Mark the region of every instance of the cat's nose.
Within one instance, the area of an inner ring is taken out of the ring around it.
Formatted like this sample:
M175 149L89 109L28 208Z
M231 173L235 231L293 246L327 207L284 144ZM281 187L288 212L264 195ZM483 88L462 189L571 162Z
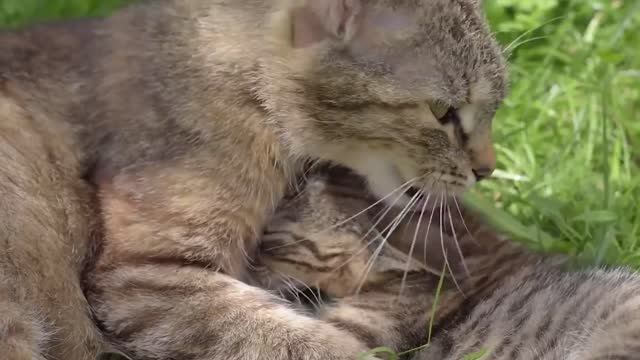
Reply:
M496 157L494 148L493 144L489 143L479 148L474 150L471 155L472 165L472 171L476 179L476 181L480 181L489 177L492 175L496 167Z
M494 170L494 169L485 167L485 168L472 169L472 171L474 175L477 182L478 182L487 178L490 177Z

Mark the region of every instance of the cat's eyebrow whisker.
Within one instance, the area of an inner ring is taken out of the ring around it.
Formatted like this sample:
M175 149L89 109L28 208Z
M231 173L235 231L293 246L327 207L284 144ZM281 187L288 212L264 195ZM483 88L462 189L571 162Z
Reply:
M376 249L373 254L369 259L365 267L365 271L356 290L356 294L360 293L363 285L377 258L384 247L389 237L397 227L400 222L406 215L409 210L420 197L420 193L416 193L402 210L387 227L383 230L382 234L387 230L386 236L382 236L382 240Z

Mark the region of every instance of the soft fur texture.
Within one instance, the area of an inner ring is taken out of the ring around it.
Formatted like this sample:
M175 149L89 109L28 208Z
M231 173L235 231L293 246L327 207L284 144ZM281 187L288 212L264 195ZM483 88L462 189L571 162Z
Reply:
M478 217L466 211L449 217L449 209L443 209L443 220L437 207L432 222L420 222L419 215L407 215L398 223L391 237L387 230L394 221L373 222L381 216L378 208L361 213L372 202L354 180L339 180L324 175L311 178L303 192L282 205L266 231L256 272L256 280L263 286L282 292L292 291L296 298L306 297L315 307L316 316L349 331L371 347L387 346L416 360L460 360L473 353L486 352L482 359L542 359L549 360L572 359L640 359L640 274L624 269L570 271L564 268L564 258L538 255L499 236ZM441 290L436 311L432 312L439 276L429 272L429 268L450 269ZM298 290L308 288L330 295L330 300L320 298L314 290L299 296ZM427 347L412 351L428 342L428 324L433 320L432 339Z
M53 140L57 138L55 125L45 129L38 125L37 115L28 113L12 101L0 97L0 357L7 360L92 359L100 349L98 333L90 317L89 307L80 287L80 276L92 234L92 222L97 218L91 207L90 189L81 179L77 166L77 157L63 143Z
M3 343L15 343L39 355L73 360L89 358L99 345L80 292L79 266L88 261L86 291L99 326L119 349L138 358L251 359L348 359L367 346L338 327L294 312L265 291L243 284L248 261L257 249L260 232L305 161L331 160L357 169L380 198L393 190L459 191L492 171L495 162L490 137L491 119L505 92L503 59L474 0L373 1L357 0L260 1L256 0L157 0L140 2L108 18L45 25L0 33L0 147L11 152L0 158L0 173L3 178L1 211L2 263L0 303L28 324L48 323L50 331L5 331ZM97 203L105 231L92 225L93 213L87 205ZM96 231L102 235L95 254L89 254L90 237ZM396 196L398 203L418 202L417 196ZM98 189L97 201L87 187L89 181Z

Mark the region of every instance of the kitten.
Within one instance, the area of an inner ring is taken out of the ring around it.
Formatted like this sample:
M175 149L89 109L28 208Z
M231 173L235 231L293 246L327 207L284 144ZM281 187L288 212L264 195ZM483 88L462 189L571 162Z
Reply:
M12 122L33 132L32 141L23 141L16 149L37 149L33 157L49 157L48 169L73 173L59 187L70 188L83 176L97 187L104 237L93 258L87 255L85 234L96 232L84 218L72 226L82 229L69 240L57 227L47 240L74 249L73 262L88 262L85 291L101 329L121 350L137 358L193 358L348 359L367 346L338 327L299 314L278 303L271 294L243 283L248 261L259 245L259 234L305 161L331 160L359 171L378 197L402 206L419 204L420 191L459 191L492 173L495 161L490 136L491 120L505 93L504 61L475 0L312 0L304 1L210 0L157 0L139 2L108 18L45 25L0 33L0 102L0 123ZM56 311L87 319L85 306L67 307L59 304L81 304L79 277L47 279L47 274L62 273L64 251L39 251L29 256L16 256L30 250L33 229L16 227L9 221L0 230L9 243L0 247L11 268L31 268L36 276L17 281L11 274L4 276L25 294L15 307L36 310L56 333L32 347L34 355L83 360L93 346L74 346L75 337ZM0 205L3 211L27 219L38 217L66 222L66 204L57 210L40 206L20 212L14 202ZM28 187L36 175L28 175L15 185L21 197L33 198L50 189ZM44 279L72 288L71 292L44 293ZM1 173L10 174L21 165L13 158L2 159ZM56 306L43 307L36 300L56 297ZM22 333L8 332L9 342L21 341ZM82 193L81 203L92 203L91 194ZM81 332L96 334L84 321ZM55 163L62 157L63 169Z
M371 231L377 210L357 216L371 201L362 190L351 183L319 176L313 178L299 196L283 204L265 233L256 273L257 282L279 292L293 288L317 287L333 299L316 302L316 316L352 332L371 347L387 346L416 360L451 359L458 360L475 353L483 353L485 359L640 359L640 275L625 269L571 271L564 268L565 258L535 254L499 236L474 215L464 211L465 224L459 220L441 222L437 213L435 224L419 223L415 216L406 216L390 240L393 244L384 244L386 223ZM440 290L436 311L432 312L439 276L428 269L438 268L450 270ZM433 325L431 342L426 346L429 331L429 324ZM452 226L460 246L460 253L454 244ZM413 259L407 254L415 250Z

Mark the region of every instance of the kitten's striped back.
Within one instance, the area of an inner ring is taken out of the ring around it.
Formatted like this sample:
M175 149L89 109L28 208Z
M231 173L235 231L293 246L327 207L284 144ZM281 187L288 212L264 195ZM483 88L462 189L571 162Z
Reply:
M563 259L537 255L499 236L478 217L463 211L465 223L455 216L440 223L438 210L429 225L415 216L407 216L392 236L380 236L383 229L390 224L389 219L376 223L376 208L355 217L372 203L357 182L344 173L334 178L318 175L309 179L304 191L283 204L265 234L257 274L262 286L274 288L291 287L293 283L317 286L333 299L318 305L316 316L354 333L371 347L388 346L399 352L406 351L426 343L430 319L433 314L433 341L424 349L414 353L416 360L460 360L471 353L488 351L483 359L640 359L640 279L637 274L622 270L567 271L562 267ZM445 277L435 314L432 309L440 276L432 270L444 268L446 258L452 276ZM383 244L386 237L393 245Z

